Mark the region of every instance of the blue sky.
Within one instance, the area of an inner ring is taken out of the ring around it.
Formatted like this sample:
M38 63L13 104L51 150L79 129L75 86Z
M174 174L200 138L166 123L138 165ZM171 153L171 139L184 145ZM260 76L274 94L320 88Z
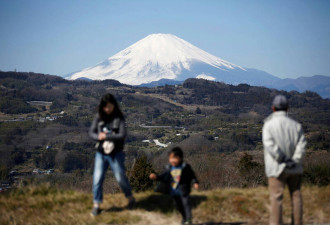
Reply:
M243 67L260 69L282 78L287 77L310 76L318 74L330 76L330 1L326 0L259 0L202 0L198 1L188 0L145 1L141 0L129 1L122 0L118 1L106 0L108 1L44 0L0 0L0 70L6 71L11 70L38 72L59 75L64 75L96 64L152 33L171 33L214 55Z

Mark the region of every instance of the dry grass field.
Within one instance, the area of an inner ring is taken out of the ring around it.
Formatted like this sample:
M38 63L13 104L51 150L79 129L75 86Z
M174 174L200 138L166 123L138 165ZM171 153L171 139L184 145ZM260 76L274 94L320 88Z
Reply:
M124 224L151 225L170 225L180 224L180 216L173 208L173 204L170 197L156 194L152 192L136 193L137 204L135 209L130 211L125 208L127 201L122 194L106 194L102 207L103 211L100 216L93 218L90 215L92 196L90 193L86 193L67 190L61 190L53 188L48 185L42 185L40 186L29 186L0 194L0 224L23 224L27 225L32 224ZM268 192L266 187L258 187L256 188L243 189L233 188L219 189L210 191L194 192L192 194L194 224L267 224L269 203L268 198ZM330 187L303 186L304 208L304 224L330 224ZM284 199L284 220L287 225L290 221L290 213L291 207L287 190Z

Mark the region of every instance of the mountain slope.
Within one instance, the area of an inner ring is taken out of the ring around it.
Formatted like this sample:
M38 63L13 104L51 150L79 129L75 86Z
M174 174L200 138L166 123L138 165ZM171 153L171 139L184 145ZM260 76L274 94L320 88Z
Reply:
M170 34L152 34L134 44L95 66L87 68L67 76L68 79L76 79L82 77L95 80L114 79L126 84L137 85L144 84L163 79L177 80L182 81L188 78L194 78L201 74L213 77L215 80L233 84L246 83L257 85L263 82L269 82L278 80L280 79L264 72L251 69L246 69L212 55L204 51L180 38Z

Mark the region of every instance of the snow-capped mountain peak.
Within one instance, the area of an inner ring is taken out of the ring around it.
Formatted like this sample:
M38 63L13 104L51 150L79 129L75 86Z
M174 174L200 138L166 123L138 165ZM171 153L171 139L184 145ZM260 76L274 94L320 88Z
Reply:
M210 54L204 51L182 39L172 34L151 34L111 57L95 66L87 68L75 73L68 77L70 79L76 79L82 77L97 80L114 79L127 84L137 85L163 79L183 80L189 77L195 77L205 71L194 71L193 67L198 64L211 66L215 69L224 71L235 70L239 70L244 71L245 69Z

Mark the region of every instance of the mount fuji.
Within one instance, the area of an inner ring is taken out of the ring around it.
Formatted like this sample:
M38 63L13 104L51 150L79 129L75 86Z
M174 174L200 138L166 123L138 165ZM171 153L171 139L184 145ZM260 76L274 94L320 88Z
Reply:
M65 76L68 79L84 79L99 80L112 79L117 80L124 84L135 85L147 84L153 82L163 80L182 81L189 78L198 78L224 82L231 84L236 84L245 83L253 85L266 85L281 79L260 70L244 68L219 58L206 52L199 48L176 36L171 34L151 34L125 49L96 65Z

